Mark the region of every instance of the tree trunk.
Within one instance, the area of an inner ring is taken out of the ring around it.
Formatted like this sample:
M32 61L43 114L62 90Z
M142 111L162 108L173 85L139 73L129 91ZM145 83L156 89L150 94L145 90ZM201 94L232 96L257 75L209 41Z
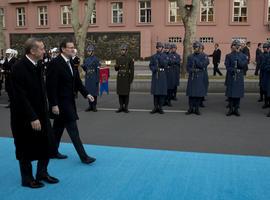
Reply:
M79 0L72 0L71 6L72 18L72 25L74 32L76 42L78 53L78 57L80 58L80 62L83 63L84 59L85 45L86 38L89 25L90 18L92 14L95 2L97 1L93 0L88 0L87 3L87 9L82 23L80 23L79 14Z
M192 4L186 4L186 0L177 0L178 2L182 20L184 25L185 30L185 34L183 43L183 63L181 66L181 76L185 78L186 70L187 58L192 52L192 44L195 40L196 36L196 30L197 26L196 21L197 23L197 17L199 9L199 5L200 1L198 0L192 0Z

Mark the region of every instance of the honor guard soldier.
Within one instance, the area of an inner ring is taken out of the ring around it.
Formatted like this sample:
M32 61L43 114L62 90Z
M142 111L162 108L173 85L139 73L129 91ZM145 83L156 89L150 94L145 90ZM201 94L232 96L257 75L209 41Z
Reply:
M171 102L174 86L175 88L175 81L173 67L171 62L171 58L170 49L171 45L169 43L165 43L164 45L164 49L163 54L164 59L163 61L167 78L167 95L165 100L164 105L166 105L170 107L172 106Z
M229 110L227 114L227 116L232 116L230 115L235 114L236 116L240 116L240 114L238 110L240 105L240 98L244 98L244 71L246 66L248 62L247 57L241 52L240 51L240 47L241 45L239 40L234 40L232 43L232 51L231 53L226 55L225 62L226 69L227 71L227 80L226 97L228 98L229 102Z
M199 110L199 105L203 97L206 96L207 90L205 84L205 73L204 69L205 65L204 62L205 59L203 55L200 51L201 45L201 43L197 41L196 40L193 44L194 53L192 54L188 57L187 66L187 71L189 74L187 86L186 94L189 98L189 108L187 112L185 113L188 115L193 113L197 115L201 114Z
M89 101L89 107L84 111L88 112L92 110L93 112L97 112L97 108L96 107L97 103L97 99L99 87L99 69L101 65L99 59L94 55L94 51L95 49L93 45L89 45L86 50L87 51L88 57L86 58L82 67L85 72L85 86L88 92L93 96L95 100L93 102Z
M119 113L123 111L123 112L127 113L129 112L128 108L129 100L130 87L134 77L134 61L131 57L127 55L128 47L126 44L122 44L120 48L121 50L121 55L116 60L115 69L118 73L117 74L117 93L119 97L119 102L120 106L118 110L115 112Z
M269 63L267 64L267 62L269 55L270 44L268 43L264 43L263 46L263 52L259 59L258 64L259 62L260 74L259 78L260 88L260 92L263 97L261 98L264 99L264 105L261 107L264 109L270 106L269 98L267 98L267 82L270 77L268 76L267 71L267 66Z
M208 92L209 83L208 68L207 68L210 62L209 61L208 55L204 53L204 45L202 44L200 49L201 51L201 52L203 59L203 64L204 78L204 82L206 90L206 96ZM204 103L203 102L205 101L205 97L202 97L200 104L200 107L205 107Z
M157 53L151 56L149 67L152 72L151 91L151 93L154 97L154 108L150 113L152 114L157 113L164 114L162 107L164 103L165 98L167 95L167 78L165 70L166 63L162 52L163 48L163 44L161 42L157 42L156 46L157 52Z
M176 44L171 44L171 51L170 58L174 76L174 87L172 93L172 100L177 100L176 96L177 92L177 88L180 84L180 67L181 59L180 55L176 53L177 48Z

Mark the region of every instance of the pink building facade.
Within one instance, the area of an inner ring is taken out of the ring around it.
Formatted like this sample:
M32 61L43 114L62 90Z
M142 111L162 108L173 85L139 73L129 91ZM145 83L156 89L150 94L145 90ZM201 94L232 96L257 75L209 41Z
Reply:
M181 21L178 7L176 1L164 0L96 0L95 11L90 20L89 33L128 33L130 32L139 33L138 41L139 47L139 57L148 57L155 52L155 44L157 41L166 42L173 42L177 44L180 53L182 52L182 48L184 33L184 27ZM211 53L213 49L214 43L219 43L221 49L225 53L229 52L231 41L237 38L246 41L251 41L251 48L252 60L258 43L270 40L270 0L200 0L200 10L197 22L197 39L204 43L206 52ZM19 37L24 34L34 34L73 33L71 25L70 0L0 0L0 18L4 26L4 30L7 46L12 45L11 36L15 35ZM86 1L80 0L80 18L82 19L85 13Z

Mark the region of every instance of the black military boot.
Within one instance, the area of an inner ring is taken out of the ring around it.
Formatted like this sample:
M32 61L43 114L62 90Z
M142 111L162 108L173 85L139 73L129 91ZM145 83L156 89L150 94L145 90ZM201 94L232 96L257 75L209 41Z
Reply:
M189 115L193 113L193 109L190 107L186 113L184 114Z
M128 113L129 113L128 106L125 106L123 110L123 112Z
M194 109L196 110L193 112L197 115L201 115L201 114L198 107Z
M233 114L233 110L232 107L230 107L228 113L227 112L226 116L231 116Z
M85 108L85 112L87 112L91 111L90 105L86 110Z
M238 112L238 108L235 108L234 113L235 115L239 117L240 115L239 110Z
M119 113L123 111L123 106L121 105L119 109L116 111L114 112Z
M157 107L153 107L155 108L149 113L152 114L157 113L158 112L158 108Z
M164 112L162 108L160 108L158 112L160 113L158 114L164 114Z
M93 112L97 112L96 104L95 106L94 104L92 111L93 109Z

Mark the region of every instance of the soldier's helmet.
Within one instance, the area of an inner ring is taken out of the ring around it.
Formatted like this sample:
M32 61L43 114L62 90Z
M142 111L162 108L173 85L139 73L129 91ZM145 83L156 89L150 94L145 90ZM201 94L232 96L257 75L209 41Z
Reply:
M270 48L270 43L268 42L267 42L263 44L263 48Z
M54 47L56 48L51 49L51 52L54 53L58 53L59 52L58 48Z
M195 41L193 44L193 49L197 48L201 48L202 46L202 45L199 41Z
M238 40L233 40L232 45L233 46L237 47L238 49L241 45L241 42Z
M170 45L171 46L169 43L165 43L164 45L164 49L170 49Z
M7 54L11 54L13 52L12 49L8 48L8 50L7 48L5 53Z
M170 48L172 49L173 48L177 48L177 45L174 43L172 43Z
M121 44L120 49L123 50L127 50L128 49L128 45L126 44Z
M156 44L156 48L158 48L162 47L163 48L164 47L162 43L161 42L157 42Z
M91 44L87 46L86 51L88 52L96 50L95 49L95 47Z

